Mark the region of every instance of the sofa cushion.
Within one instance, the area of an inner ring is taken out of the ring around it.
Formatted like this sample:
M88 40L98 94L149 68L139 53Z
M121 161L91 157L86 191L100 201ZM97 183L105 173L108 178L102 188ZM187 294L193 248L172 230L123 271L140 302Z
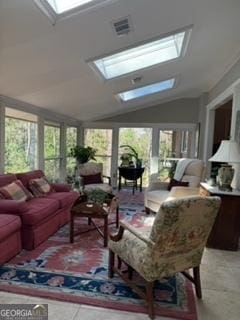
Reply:
M29 200L33 198L32 194L25 188L20 180L16 180L11 183L0 188L0 193L3 197L3 198L11 200L19 200L24 201Z
M4 174L0 175L0 187L2 187L11 183L16 180L17 180L17 179L16 175L12 174Z
M43 171L39 170L34 170L32 171L27 172L23 173L20 173L16 174L17 178L17 179L21 180L21 181L26 188L30 187L29 186L29 182L31 179L35 179L43 177L44 175Z
M189 182L185 181L180 181L173 179L171 179L168 186L168 190L169 192L172 188L173 187L181 187L179 186L183 187L187 187L189 186Z
M53 189L48 181L46 177L40 177L42 178L33 179L29 180L28 186L29 184L29 189L31 190L35 197L40 197L44 196L53 191Z
M21 216L23 224L28 225L35 225L39 223L43 222L44 219L54 214L60 208L59 203L57 200L46 198L34 198L26 203L25 204L25 211L21 213Z
M58 201L60 208L70 208L73 204L79 197L80 196L78 192L56 192L54 193L49 193L47 196L47 198L56 200L57 201Z
M97 174L85 175L81 175L81 176L83 180L83 184L86 185L91 184L95 184L102 183L102 177L101 173L95 173Z
M4 240L5 239L16 231L20 229L21 225L21 219L17 216L13 215L1 214L0 217L0 241Z
M166 200L169 194L169 191L167 190L154 190L149 192L148 193L148 201L152 201L152 202L161 204L162 202Z

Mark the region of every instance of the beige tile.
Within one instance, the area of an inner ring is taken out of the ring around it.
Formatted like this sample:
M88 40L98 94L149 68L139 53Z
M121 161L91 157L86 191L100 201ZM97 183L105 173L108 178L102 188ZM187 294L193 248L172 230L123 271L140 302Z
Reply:
M202 288L206 289L224 291L236 292L240 292L239 289L239 282L236 282L236 280L234 272L229 268L227 268L219 266L206 265L202 265L201 268L201 272Z
M224 252L220 250L205 248L202 259L202 265L220 266L227 267L227 263L225 257Z
M0 294L0 303L16 304L27 303L29 297L24 295L15 294L1 291Z
M223 255L225 260L226 265L229 267L240 268L240 251L235 252L231 251L224 251Z
M99 308L88 306L84 306L82 305L79 310L74 319L75 320L124 320L149 320L149 319L148 315L144 314L137 313L133 313L121 311L107 309ZM154 320L171 320L171 318L160 317L156 316Z
M199 320L240 320L240 302L239 295L234 293L228 292L224 292L212 290L203 290L203 299L197 301L198 316Z

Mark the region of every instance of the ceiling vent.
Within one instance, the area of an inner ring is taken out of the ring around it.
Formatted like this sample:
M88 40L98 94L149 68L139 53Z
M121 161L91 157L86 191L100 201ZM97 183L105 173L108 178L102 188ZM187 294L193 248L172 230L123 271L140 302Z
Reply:
M112 22L112 24L114 31L117 35L118 36L128 35L132 30L132 26L131 24L130 17L126 17Z

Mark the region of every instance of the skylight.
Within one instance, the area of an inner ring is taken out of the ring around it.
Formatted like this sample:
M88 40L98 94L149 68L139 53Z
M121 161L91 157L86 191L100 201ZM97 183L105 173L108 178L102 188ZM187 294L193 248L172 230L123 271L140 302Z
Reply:
M47 1L57 14L60 14L70 10L77 7L87 4L87 3L96 2L95 0L47 0Z
M100 73L106 80L125 75L132 72L146 68L169 61L183 56L186 50L186 46L189 39L191 29L190 28L183 31L166 36L157 40L152 41L141 45L136 46L133 48L124 50L115 54L114 54L97 59L92 62L93 65Z
M124 102L135 99L144 97L150 95L154 94L171 89L172 89L175 83L175 78L173 78L171 79L152 84L138 88L120 93L117 96Z

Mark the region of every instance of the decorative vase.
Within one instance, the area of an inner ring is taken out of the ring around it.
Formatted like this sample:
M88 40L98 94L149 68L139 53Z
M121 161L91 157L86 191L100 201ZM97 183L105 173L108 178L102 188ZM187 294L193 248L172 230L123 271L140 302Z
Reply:
M225 164L224 163L218 171L218 181L219 189L225 191L232 191L231 183L234 175L234 170L231 165Z

